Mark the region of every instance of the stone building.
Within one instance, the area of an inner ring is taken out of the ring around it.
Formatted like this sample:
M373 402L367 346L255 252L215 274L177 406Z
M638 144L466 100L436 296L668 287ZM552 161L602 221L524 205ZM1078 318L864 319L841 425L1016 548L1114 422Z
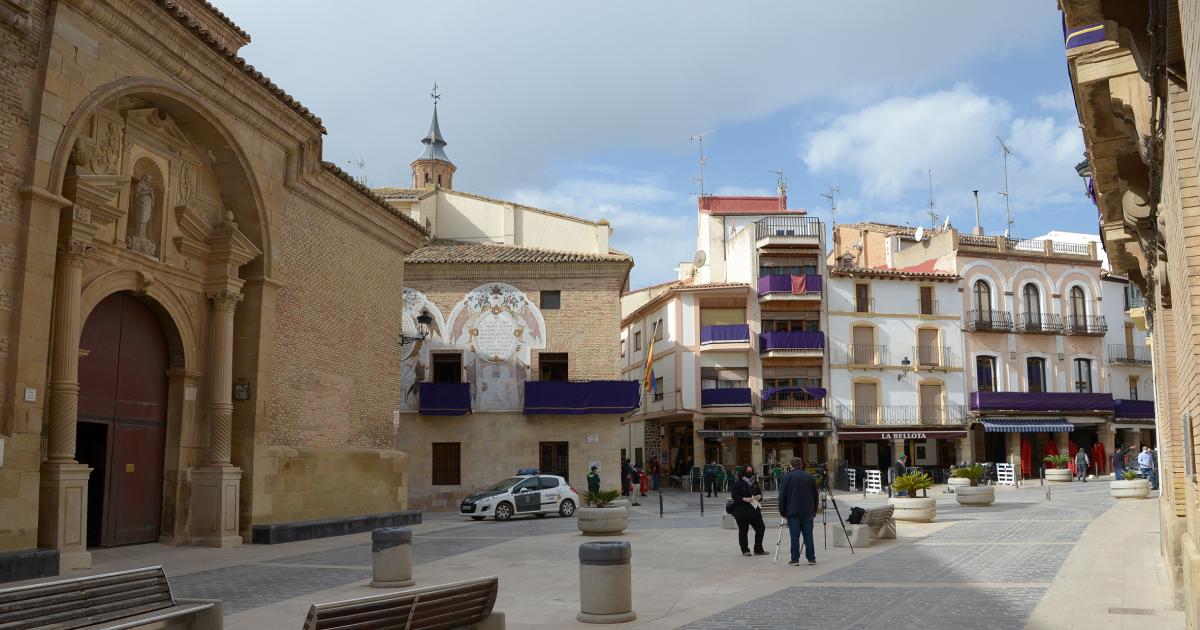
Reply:
M427 229L322 159L322 121L237 55L250 37L205 0L2 0L0 9L0 355L0 577L21 578L90 565L89 547L156 541L203 545L238 545L259 525L398 512L406 508L406 460L391 423L401 400L400 314L403 300L404 257L425 244Z
M1114 0L1061 0L1067 65L1088 158L1077 167L1099 212L1100 234L1114 273L1127 278L1146 298L1141 314L1149 325L1156 392L1156 425L1161 473L1162 546L1178 603L1185 607L1188 628L1200 628L1200 414L1200 318L1196 297L1200 290L1200 263L1194 255L1200 244L1200 194L1196 188L1197 166L1195 130L1200 127L1200 96L1189 89L1190 70L1200 61L1200 6L1190 1L1121 2Z
M447 155L435 107L424 150L412 163L414 188L381 188L376 191L401 212L428 228L434 239L405 258L404 321L407 338L402 353L399 410L395 425L396 439L405 447L411 470L409 497L413 505L429 509L457 509L459 500L529 467L560 475L582 491L589 466L598 465L605 487L618 487L621 415L636 408L638 382L618 380L619 300L633 264L631 257L608 246L612 230L606 220L593 221L452 189L453 163Z

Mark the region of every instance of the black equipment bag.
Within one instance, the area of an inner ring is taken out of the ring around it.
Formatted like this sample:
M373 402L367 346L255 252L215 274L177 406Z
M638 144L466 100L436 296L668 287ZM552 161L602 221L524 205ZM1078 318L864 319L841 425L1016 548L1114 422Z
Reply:
M861 524L866 516L866 509L859 507L851 507L849 516L846 521L851 524Z

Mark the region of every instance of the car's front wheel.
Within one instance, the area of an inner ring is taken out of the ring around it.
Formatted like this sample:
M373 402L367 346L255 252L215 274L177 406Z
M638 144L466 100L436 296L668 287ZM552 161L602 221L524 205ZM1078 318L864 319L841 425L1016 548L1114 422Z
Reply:
M559 509L559 514L564 517L569 517L573 515L576 507L574 501L565 498L561 503Z
M504 521L510 519L513 514L513 508L511 504L507 502L501 502L496 506L494 514L497 521Z

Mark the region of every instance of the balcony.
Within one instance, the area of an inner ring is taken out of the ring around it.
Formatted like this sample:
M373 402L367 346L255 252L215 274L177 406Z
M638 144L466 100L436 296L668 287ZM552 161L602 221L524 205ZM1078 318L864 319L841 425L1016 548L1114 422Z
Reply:
M702 326L700 333L700 345L738 343L748 343L750 339L749 324L723 324L717 325Z
M618 381L526 381L524 391L524 413L528 415L543 414L585 415L592 414L622 414L638 409L640 405L640 382L622 380Z
M889 348L884 345L854 344L844 344L837 347L831 359L833 363L855 367L881 367L889 364Z
M755 232L756 244L758 248L777 246L793 246L820 247L823 234L823 225L817 217L801 217L779 216L761 219L755 223Z
M769 275L760 277L758 281L758 293L761 301L784 300L809 301L820 300L822 296L823 282L823 276L809 274L811 275Z
M471 402L470 387L468 383L444 383L423 382L419 383L419 403L418 407L420 415L443 416L451 416L464 415L472 411Z
M1003 311L981 310L969 310L964 325L965 330L971 332L1011 332L1013 328L1013 321L1010 313Z
M984 412L997 411L1055 413L1081 413L1098 412L1111 413L1113 409L1113 400L1110 393L1044 392L978 392L971 393L970 406L972 410Z
M1152 353L1150 348L1145 346L1128 345L1120 344L1110 344L1108 347L1108 357L1110 363L1121 364L1152 364Z
M825 333L820 331L772 331L760 334L760 352L763 357L823 357L825 349Z
M706 388L701 390L701 404L702 408L725 407L749 407L751 403L751 390L747 387L740 387L736 388Z
M915 365L917 369L929 369L962 368L961 357L954 352L951 347L917 345L912 347Z
M966 418L966 405L838 405L834 415L839 424L845 426L905 426L938 424L949 425L962 425Z
M1063 333L1067 335L1084 336L1101 336L1105 335L1108 329L1106 321L1104 316L1083 316L1068 315L1063 320Z
M1059 334L1063 332L1063 328L1060 318L1057 314L1049 314L1028 312L1017 314L1015 328L1016 332L1024 334Z

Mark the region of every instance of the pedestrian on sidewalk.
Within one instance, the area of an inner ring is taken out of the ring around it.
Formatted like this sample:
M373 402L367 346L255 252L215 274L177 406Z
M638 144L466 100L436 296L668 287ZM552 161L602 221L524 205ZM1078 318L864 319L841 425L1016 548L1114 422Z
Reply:
M592 466L586 480L587 480L588 493L600 493L600 478L597 466Z
M1123 444L1117 444L1113 452L1112 460L1115 480L1122 480L1124 471L1126 468L1126 459L1129 449L1124 448Z
M649 465L649 470L651 481L651 488L654 492L659 490L660 465L657 459L652 459Z
M1139 473L1141 477L1150 481L1152 490L1157 489L1157 485L1154 473L1154 459L1149 447L1143 446L1141 451L1137 457L1139 468Z
M717 494L716 483L716 471L717 465L715 461L709 463L709 465L705 466L703 475L706 493L706 497L713 497Z
M628 458L623 458L621 465L621 488L623 496L629 496L631 473L632 475L632 467Z
M813 536L814 520L818 502L818 491L814 477L802 469L803 463L801 458L793 457L790 462L790 471L780 480L778 502L780 515L786 520L789 530L791 549L790 566L799 566L800 538L802 534L806 558L810 566L816 564Z
M904 453L900 453L897 457L893 465L891 478L889 481L889 489L895 480L907 473L906 456ZM906 492L897 492L895 496L906 496Z
M748 529L752 527L755 531L755 539L753 551L753 555L768 555L762 545L765 532L765 526L759 505L762 499L762 495L753 466L748 465L743 468L740 477L734 485L732 490L733 500L733 515L738 526L738 540L743 556L750 556L752 552L748 544Z
M1077 449L1074 460L1075 466L1075 472L1077 477L1080 481L1087 482L1087 474L1090 462L1089 458L1084 448L1081 447Z
M640 506L639 500L641 496L641 474L639 470L636 466L630 466L630 489L633 506Z

